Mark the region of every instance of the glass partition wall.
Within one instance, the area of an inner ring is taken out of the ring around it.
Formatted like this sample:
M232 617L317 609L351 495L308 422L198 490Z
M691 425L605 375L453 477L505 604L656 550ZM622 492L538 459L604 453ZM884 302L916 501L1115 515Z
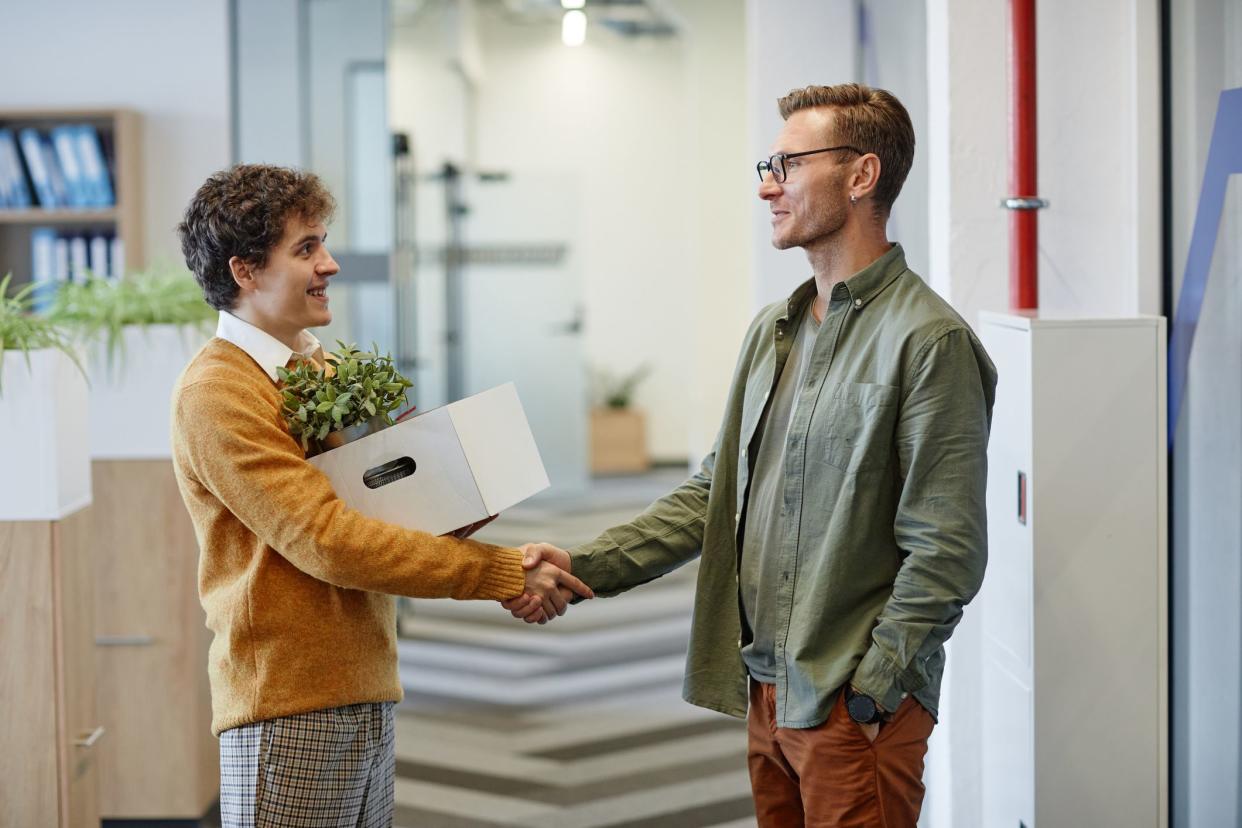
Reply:
M512 23L500 7L442 0L411 2L379 0L233 0L234 106L234 160L291 165L313 171L323 179L339 203L327 244L342 267L331 288L334 323L315 332L328 347L338 339L391 351L414 384L410 400L423 411L506 382L515 382L555 491L580 489L587 482L586 398L577 179L547 160L546 169L519 164L483 169L479 162L479 144L504 144L489 132L480 108L484 39L505 43L530 37L520 19Z
M1176 378L1184 367L1185 384L1174 382L1169 397L1182 397L1173 441L1171 609L1171 754L1173 779L1173 827L1242 825L1242 491L1242 275L1242 176L1228 174L1227 167L1242 168L1242 115L1229 124L1222 92L1242 87L1242 5L1233 0L1178 0L1166 3L1168 78L1170 263L1173 277L1169 311L1183 331L1195 331L1187 364L1179 365L1175 349L1169 375ZM1223 208L1217 222L1218 201L1200 196L1214 181L1226 181ZM1193 247L1209 253L1210 268L1187 271ZM1214 140L1223 153L1208 159ZM1202 305L1194 298L1202 287Z

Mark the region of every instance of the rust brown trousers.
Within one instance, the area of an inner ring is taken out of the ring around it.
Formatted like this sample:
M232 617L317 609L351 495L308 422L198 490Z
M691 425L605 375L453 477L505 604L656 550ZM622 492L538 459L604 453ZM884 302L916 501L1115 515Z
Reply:
M924 795L922 779L924 757L934 720L913 698L906 698L872 743L845 710L844 693L839 692L827 720L817 727L802 729L776 727L775 686L751 680L748 722L748 763L759 828L915 828Z

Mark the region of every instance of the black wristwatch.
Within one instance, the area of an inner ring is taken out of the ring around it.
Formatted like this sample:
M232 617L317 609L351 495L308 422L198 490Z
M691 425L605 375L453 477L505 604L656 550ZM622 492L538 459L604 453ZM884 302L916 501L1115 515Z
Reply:
M869 696L855 691L847 685L845 690L846 696L846 706L851 719L860 724L874 724L883 721L883 713L875 701Z

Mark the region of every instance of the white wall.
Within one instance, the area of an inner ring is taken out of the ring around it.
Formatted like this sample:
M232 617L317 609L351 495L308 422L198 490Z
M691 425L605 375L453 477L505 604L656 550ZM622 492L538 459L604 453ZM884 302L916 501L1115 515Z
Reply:
M458 72L447 67L442 27L453 22L428 13L419 27L395 26L389 60L396 90L398 73L415 73L417 81L393 99L392 126L413 133L419 168L430 171L447 157L461 162L468 147L475 146L477 167L530 175L555 170L580 182L586 323L584 346L589 363L620 373L649 361L654 373L640 386L636 403L648 411L650 450L656 459L694 459L714 437L731 368L746 323L745 300L733 292L744 283L746 186L741 138L746 129L742 107L718 99L722 77L743 84L740 55L728 51L741 43L741 4L695 1L669 6L711 34L667 41L628 41L592 26L582 48L563 47L557 23L511 25L484 6L476 13L481 75L472 99Z
M227 4L224 0L125 0L103 3L86 0L45 0L41 2L7 2L0 12L4 44L0 54L0 107L123 107L136 109L143 117L145 260L183 261L174 229L192 195L209 174L229 164L229 88Z
M593 29L583 47L563 47L558 26L532 30L520 42L492 27L483 28L489 75L479 94L478 147L480 166L519 169L566 167L576 172L580 183L583 296L586 312L585 353L589 364L625 374L646 361L655 369L639 390L636 402L648 411L649 447L654 457L685 458L688 426L683 355L692 348L689 223L699 197L687 186L680 163L686 129L682 99L683 49L679 42L633 44Z
M723 415L729 386L743 334L751 318L753 235L748 232L756 196L746 98L747 80L745 19L741 0L673 0L668 7L684 25L684 116L687 122L683 154L690 195L684 206L690 218L689 243L690 314L693 332L690 358L679 369L690 391L687 405L689 460L694 467L711 448Z
M908 0L866 0L865 8L870 26L867 46L858 57L862 66L860 80L866 84L888 90L902 102L910 116L916 138L915 153L910 171L892 211L888 226L888 238L902 244L909 267L924 278L928 279L928 112L927 39L925 6Z
M811 85L828 85L856 80L857 26L853 0L747 0L747 57L749 84L747 92L751 131L751 159L753 266L752 302L754 310L788 295L795 287L812 275L804 253L799 248L779 251L772 247L769 206L757 198L759 180L752 167L761 158L766 158L783 124L776 101L793 89Z

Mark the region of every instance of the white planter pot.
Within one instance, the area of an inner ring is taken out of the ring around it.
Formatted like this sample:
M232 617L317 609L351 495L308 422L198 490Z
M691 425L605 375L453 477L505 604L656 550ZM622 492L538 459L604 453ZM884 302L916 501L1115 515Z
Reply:
M86 380L66 355L54 349L32 350L28 367L24 353L5 351L0 392L0 521L31 521L58 520L91 504L91 474L88 444L88 397Z
M90 350L88 369L90 380L90 455L92 459L112 460L163 459L171 458L170 417L172 393L181 372L210 336L205 330L191 326L154 325L125 327L122 335L123 347L109 364L106 341L97 342Z

